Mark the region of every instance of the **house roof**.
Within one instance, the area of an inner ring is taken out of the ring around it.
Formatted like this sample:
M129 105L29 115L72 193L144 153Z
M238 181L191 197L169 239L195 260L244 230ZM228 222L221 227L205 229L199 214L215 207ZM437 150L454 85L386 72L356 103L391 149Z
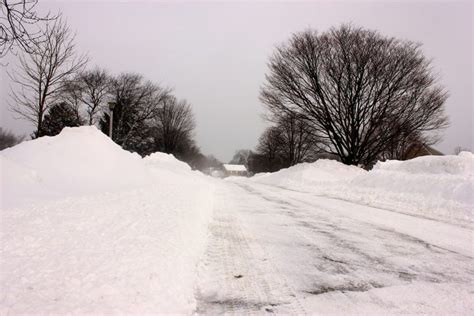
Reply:
M412 144L407 150L406 154L405 155L405 159L410 159L421 156L432 155L442 155L444 154L430 146L418 143L414 144Z
M245 165L229 164L225 164L223 165L226 171L247 171L247 167L246 169Z

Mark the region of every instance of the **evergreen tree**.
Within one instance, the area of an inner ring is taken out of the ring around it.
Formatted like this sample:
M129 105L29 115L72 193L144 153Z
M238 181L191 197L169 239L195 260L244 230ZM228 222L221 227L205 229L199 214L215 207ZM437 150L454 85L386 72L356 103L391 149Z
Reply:
M53 136L59 134L64 127L74 127L82 125L82 121L78 114L76 110L66 103L62 102L54 105L50 108L43 121L40 131L41 131L40 136L36 133L34 134L34 138L41 136Z

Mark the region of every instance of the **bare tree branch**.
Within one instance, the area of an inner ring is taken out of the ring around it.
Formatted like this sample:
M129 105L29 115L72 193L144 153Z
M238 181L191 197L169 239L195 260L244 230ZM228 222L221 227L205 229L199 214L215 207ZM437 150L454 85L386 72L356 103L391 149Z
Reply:
M34 52L37 44L46 40L44 34L41 30L41 26L45 23L58 19L59 14L54 15L49 12L44 15L38 15L36 8L39 0L2 0L0 3L0 10L3 14L0 17L0 57L4 57L7 53L13 51L16 46L22 51L30 54Z

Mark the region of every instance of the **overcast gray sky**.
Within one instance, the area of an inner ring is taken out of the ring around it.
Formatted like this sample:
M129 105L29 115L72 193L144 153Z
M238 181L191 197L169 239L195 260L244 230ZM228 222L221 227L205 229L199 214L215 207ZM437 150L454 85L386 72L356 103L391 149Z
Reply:
M291 34L309 27L323 31L349 21L355 25L378 30L385 35L422 42L425 55L433 60L434 69L441 77L441 82L451 93L446 105L452 126L445 131L443 141L435 147L450 154L457 145L473 149L473 21L473 5L469 2L400 1L396 2L381 1L361 2L354 1L332 2L184 2L62 1L40 1L40 7L54 11L61 10L72 28L77 31L77 47L82 52L87 52L91 58L90 67L101 66L114 73L137 72L156 83L173 88L177 97L186 99L192 104L197 123L196 139L204 154L213 154L224 162L228 161L237 149L254 147L266 124L261 118L263 108L258 100L259 89L264 80L267 60L276 45L288 39ZM10 82L4 71L14 66L14 56L9 56L9 65L1 69L0 105L1 125L19 134L31 133L32 127L27 122L15 120L7 109L7 98Z

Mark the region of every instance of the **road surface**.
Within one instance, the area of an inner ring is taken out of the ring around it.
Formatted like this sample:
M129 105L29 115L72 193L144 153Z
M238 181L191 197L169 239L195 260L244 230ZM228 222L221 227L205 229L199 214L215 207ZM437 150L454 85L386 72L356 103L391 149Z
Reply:
M206 252L199 266L198 284L195 293L198 314L325 314L329 313L400 314L426 313L431 314L472 313L473 299L472 231L466 228L453 226L449 224L301 192L256 183L246 180L230 180L217 185L213 219L209 228L209 240Z

